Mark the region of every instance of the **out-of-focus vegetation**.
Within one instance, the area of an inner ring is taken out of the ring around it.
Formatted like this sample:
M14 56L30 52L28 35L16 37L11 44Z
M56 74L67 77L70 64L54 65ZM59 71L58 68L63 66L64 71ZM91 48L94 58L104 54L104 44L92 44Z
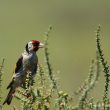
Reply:
M50 58L55 71L58 71L57 77L61 79L58 79L62 90L66 91L72 95L79 85L80 86L87 75L88 71L89 62L91 58L95 57L95 53L94 49L95 47L94 38L94 31L97 25L97 24L101 23L102 27L103 27L101 32L103 41L103 47L106 58L109 64L110 59L109 44L109 37L110 21L109 23L110 16L109 12L110 8L110 1L106 0L90 0L92 1L84 0L56 0L52 1L48 0L31 0L33 1L27 0L9 0L11 1L5 0L1 0L0 3L0 50L1 50L0 54L0 58L5 57L6 60L4 69L3 80L3 98L7 95L6 87L11 79L13 73L12 73L14 65L17 59L20 55L26 43L32 39L37 39L43 41L44 37L43 34L46 30L49 24L53 24L53 30L50 34L49 46ZM101 82L97 84L97 86L94 91L90 92L98 101L102 97L103 91L102 89L104 85L103 75L101 73L100 78ZM39 50L38 54L39 58L39 62L44 66L43 61L44 55L43 50ZM18 105L18 100L17 102L15 98L11 106L4 106L4 110L10 109L14 105ZM74 103L77 103L77 98L76 100ZM93 92L95 91L101 91L99 92Z

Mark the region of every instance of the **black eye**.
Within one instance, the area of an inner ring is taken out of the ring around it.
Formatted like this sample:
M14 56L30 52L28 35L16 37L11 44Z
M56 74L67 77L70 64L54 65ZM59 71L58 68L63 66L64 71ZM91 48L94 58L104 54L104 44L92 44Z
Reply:
M39 43L33 43L33 46L39 46Z

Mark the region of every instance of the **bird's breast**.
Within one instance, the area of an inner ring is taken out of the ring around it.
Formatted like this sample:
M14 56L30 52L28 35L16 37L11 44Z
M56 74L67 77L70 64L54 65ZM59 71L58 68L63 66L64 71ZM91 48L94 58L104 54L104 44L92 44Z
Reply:
M29 54L31 55L24 56L23 62L24 64L24 69L28 70L32 70L33 68L33 66L34 68L38 61L37 55L33 54Z

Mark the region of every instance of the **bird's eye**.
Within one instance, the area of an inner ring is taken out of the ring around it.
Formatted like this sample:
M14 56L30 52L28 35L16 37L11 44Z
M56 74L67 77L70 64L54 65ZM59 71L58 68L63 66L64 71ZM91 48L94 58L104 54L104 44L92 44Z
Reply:
M37 43L33 43L33 46L38 46L40 44Z

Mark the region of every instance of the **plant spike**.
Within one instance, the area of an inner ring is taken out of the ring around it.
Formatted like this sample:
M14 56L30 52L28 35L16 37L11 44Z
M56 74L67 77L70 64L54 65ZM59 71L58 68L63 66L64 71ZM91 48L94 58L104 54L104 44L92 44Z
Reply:
M0 104L1 104L2 97L1 95L2 87L1 89L2 85L2 72L3 74L2 70L3 72L4 63L5 59L3 57L2 64L0 66ZM1 106L2 105L0 105L0 106Z
M107 62L104 57L103 50L101 48L100 38L100 34L101 26L99 25L97 29L96 36L96 40L97 50L99 54L100 60L103 67L103 70L105 78L105 86L103 100L103 102L105 105L108 99L109 85L110 80L109 67L107 63Z
M49 34L52 29L52 26L50 26L48 30L45 34L45 41L44 41L46 46L45 46L44 50L46 63L47 65L49 75L50 79L52 82L52 87L53 85L52 89L55 89L57 92L58 95L58 89L56 81L53 76L53 72L50 62L48 50L48 46L47 48Z

